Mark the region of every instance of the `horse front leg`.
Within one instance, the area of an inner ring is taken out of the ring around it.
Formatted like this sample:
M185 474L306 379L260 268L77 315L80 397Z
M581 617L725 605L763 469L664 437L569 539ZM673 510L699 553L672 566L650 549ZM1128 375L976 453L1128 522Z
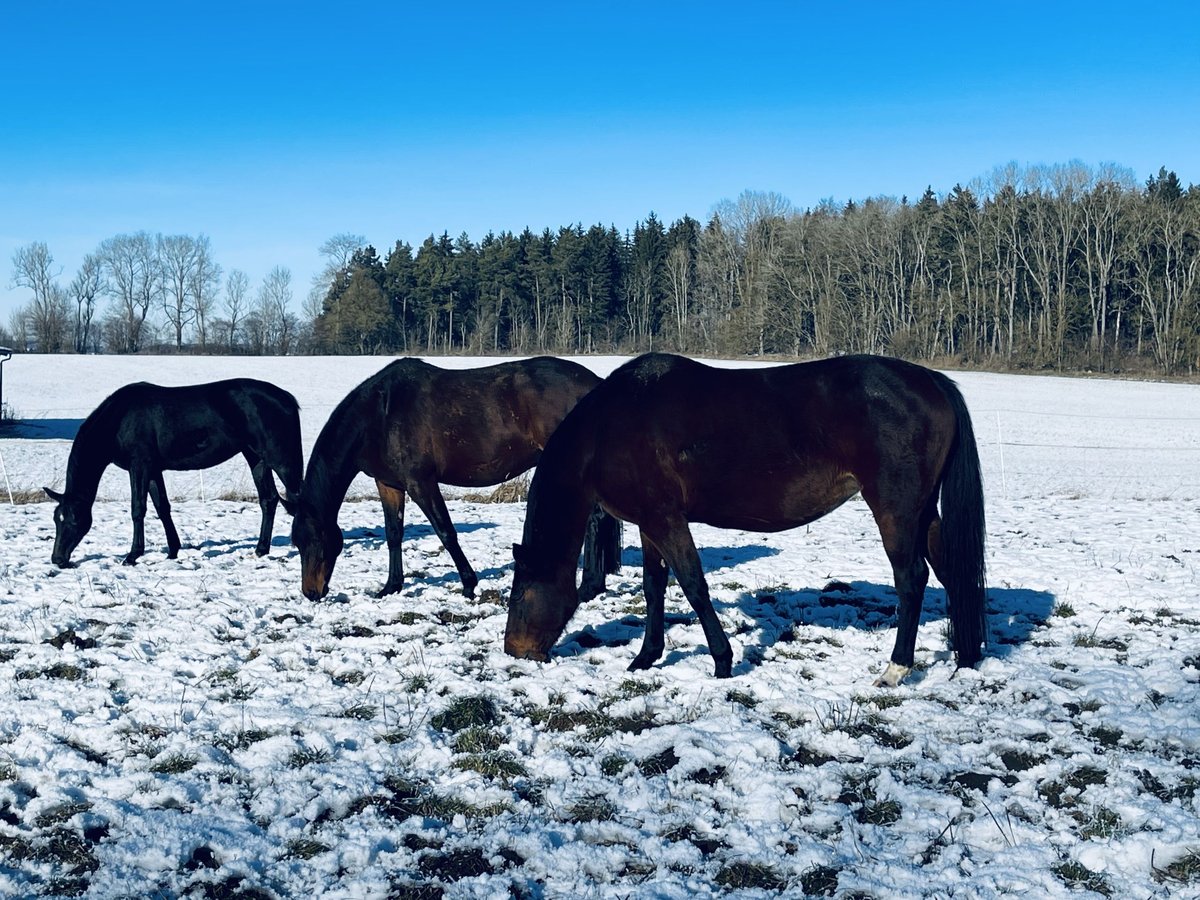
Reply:
M404 574L401 547L404 533L404 515L405 491L403 487L397 487L377 479L376 483L383 508L389 559L389 571L387 581L376 597L381 597L402 591Z
M249 450L242 453L250 467L252 476L258 495L261 514L260 532L255 551L257 556L268 555L272 539L274 519L279 497L271 471L263 459Z
M646 609L644 640L641 648L628 668L631 671L649 669L661 658L665 648L664 624L665 612L665 593L669 572L666 561L650 539L642 532L641 537L643 553L643 587Z
M129 470L131 493L131 516L133 527L133 534L131 548L123 561L123 565L134 565L143 554L145 549L144 524L149 477L147 468L134 462Z
M408 488L414 500L430 522L446 550L450 553L462 580L464 596L473 597L478 581L477 576L460 547L456 531L449 515L444 499L436 482L430 481L416 481L409 484Z
M170 513L171 508L161 470L152 474L149 479L148 484L149 494L166 535L168 548L168 559L176 559L180 549L181 543Z
M685 519L673 518L655 527L653 533L643 526L643 534L649 536L662 555L670 569L675 572L677 580L685 595L700 620L715 666L715 677L730 678L732 666L732 649L713 607L698 552Z

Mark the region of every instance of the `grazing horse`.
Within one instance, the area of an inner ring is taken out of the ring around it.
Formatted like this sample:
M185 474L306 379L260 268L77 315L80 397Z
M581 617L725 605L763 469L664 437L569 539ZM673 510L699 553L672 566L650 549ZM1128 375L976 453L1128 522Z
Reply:
M143 554L146 499L148 492L166 533L169 558L176 558L181 544L170 514L170 505L163 479L163 470L196 470L215 466L241 452L250 466L263 517L255 553L265 555L269 549L276 507L280 497L271 474L273 469L285 488L284 506L290 510L290 497L300 488L303 460L297 399L272 383L241 378L191 386L165 387L142 382L124 386L105 399L81 424L69 454L64 492L43 489L58 504L53 514L57 529L51 560L60 567L68 567L70 556L91 527L93 506L101 476L110 463L129 471L134 541L123 563L131 566Z
M651 353L623 365L574 409L549 441L530 487L522 543L514 546L515 568L504 646L509 655L543 661L579 605L603 590L603 579L574 587L575 560L588 510L593 503L640 528L644 558L645 638L630 670L650 668L664 651L664 595L670 567L700 620L719 678L731 675L732 652L712 605L688 522L764 533L794 528L824 516L860 491L875 517L893 571L898 595L898 630L890 664L876 684L897 685L911 669L929 561L948 594L952 636L959 666L972 666L980 657L985 625L984 508L977 450L968 411L954 383L940 373L895 359L857 355L761 369L720 370L678 356Z
M344 539L336 516L353 479L361 471L376 481L383 508L390 569L379 597L400 591L403 584L402 542L404 530L404 504L407 493L424 513L457 567L466 597L473 597L478 578L462 551L438 483L467 487L496 485L534 467L551 433L577 402L601 381L598 376L577 363L548 356L462 370L444 370L412 357L394 361L354 389L336 407L315 442L295 511L292 538L301 555L303 594L313 601L324 597ZM586 554L586 567L615 571L619 567L620 523L599 514L593 525L598 536Z

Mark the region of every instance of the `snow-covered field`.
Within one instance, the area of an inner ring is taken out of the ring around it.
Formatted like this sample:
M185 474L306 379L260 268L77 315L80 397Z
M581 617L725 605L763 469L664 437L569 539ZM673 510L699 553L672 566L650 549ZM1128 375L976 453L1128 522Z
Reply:
M147 554L135 568L119 564L130 540L126 474L112 469L103 482L93 528L66 571L51 566L51 503L0 505L0 896L191 897L654 897L812 895L851 897L1200 896L1200 386L964 373L956 375L974 415L988 493L991 646L980 669L955 675L946 646L943 591L929 588L913 677L899 689L872 688L894 640L891 574L865 504L855 500L811 527L773 536L695 528L717 609L735 647L734 679L716 681L700 629L675 586L668 593L668 654L651 672L626 673L641 637L640 550L628 528L623 571L579 614L549 664L512 660L501 651L513 543L521 533L523 505L450 500L465 552L481 575L479 600L463 599L452 563L425 521L410 504L404 593L376 600L387 570L380 509L373 500L342 507L347 543L325 602L304 600L283 513L269 557L252 555L259 514L244 464L167 476L184 551L167 561L161 527L147 516ZM110 390L135 379L179 384L243 374L275 381L301 399L306 452L334 404L385 359L15 358L4 366L4 399L28 425L0 444L6 486L17 498L44 484L61 488L70 434ZM603 375L620 361L583 359Z

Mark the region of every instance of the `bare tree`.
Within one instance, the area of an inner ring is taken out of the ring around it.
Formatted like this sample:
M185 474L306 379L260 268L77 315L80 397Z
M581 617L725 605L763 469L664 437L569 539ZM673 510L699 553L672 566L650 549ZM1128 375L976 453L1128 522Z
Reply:
M249 289L249 278L242 270L232 269L226 281L224 307L228 315L227 322L228 327L227 338L228 347L231 352L235 350L237 343L238 328L247 312Z
M81 353L87 352L93 337L92 327L95 316L97 299L104 288L101 260L96 254L87 254L68 289L69 299L75 302L75 316L74 343L76 352Z
M323 307L323 302L331 287L348 269L355 252L367 244L366 238L361 235L343 232L334 235L321 244L318 251L325 260L324 266L314 277L304 308L306 315L314 308L320 313Z
M195 239L188 235L158 235L156 248L162 269L163 284L162 305L165 316L173 332L176 349L182 349L184 329L195 319L195 310L192 298L197 252Z
M162 292L162 272L155 249L155 240L145 232L115 236L102 242L98 253L103 262L107 289L114 302L114 313L120 320L120 326L109 327L109 344L118 346L121 352L134 353L142 348L143 328L152 305Z
M261 321L260 352L285 355L290 351L297 325L296 316L289 311L293 296L291 286L291 272L286 267L276 266L266 276L259 290L254 312Z
M191 292L197 341L202 349L207 347L209 335L209 322L213 306L220 288L222 268L215 260L212 255L210 242L207 236L201 234L196 240L196 253Z
M766 352L768 310L772 277L781 251L779 237L782 223L796 212L789 200L777 192L742 191L736 201L725 200L717 204L715 214L732 240L736 273L735 283L746 332L746 347L762 354Z
M14 252L12 285L31 289L33 296L27 308L28 326L41 352L53 353L62 351L67 339L69 316L66 294L55 280L62 268L55 269L53 257L45 243L35 242Z

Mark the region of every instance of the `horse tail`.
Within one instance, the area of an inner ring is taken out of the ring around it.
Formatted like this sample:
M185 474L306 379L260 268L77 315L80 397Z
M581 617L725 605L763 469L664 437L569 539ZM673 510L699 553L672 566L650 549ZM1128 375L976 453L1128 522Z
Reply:
M942 377L939 382L954 412L956 423L956 435L942 473L940 535L942 552L937 574L947 591L952 644L960 667L973 666L981 657L981 645L986 644L986 563L985 556L986 526L981 472L977 447L969 412L959 389L950 379Z

